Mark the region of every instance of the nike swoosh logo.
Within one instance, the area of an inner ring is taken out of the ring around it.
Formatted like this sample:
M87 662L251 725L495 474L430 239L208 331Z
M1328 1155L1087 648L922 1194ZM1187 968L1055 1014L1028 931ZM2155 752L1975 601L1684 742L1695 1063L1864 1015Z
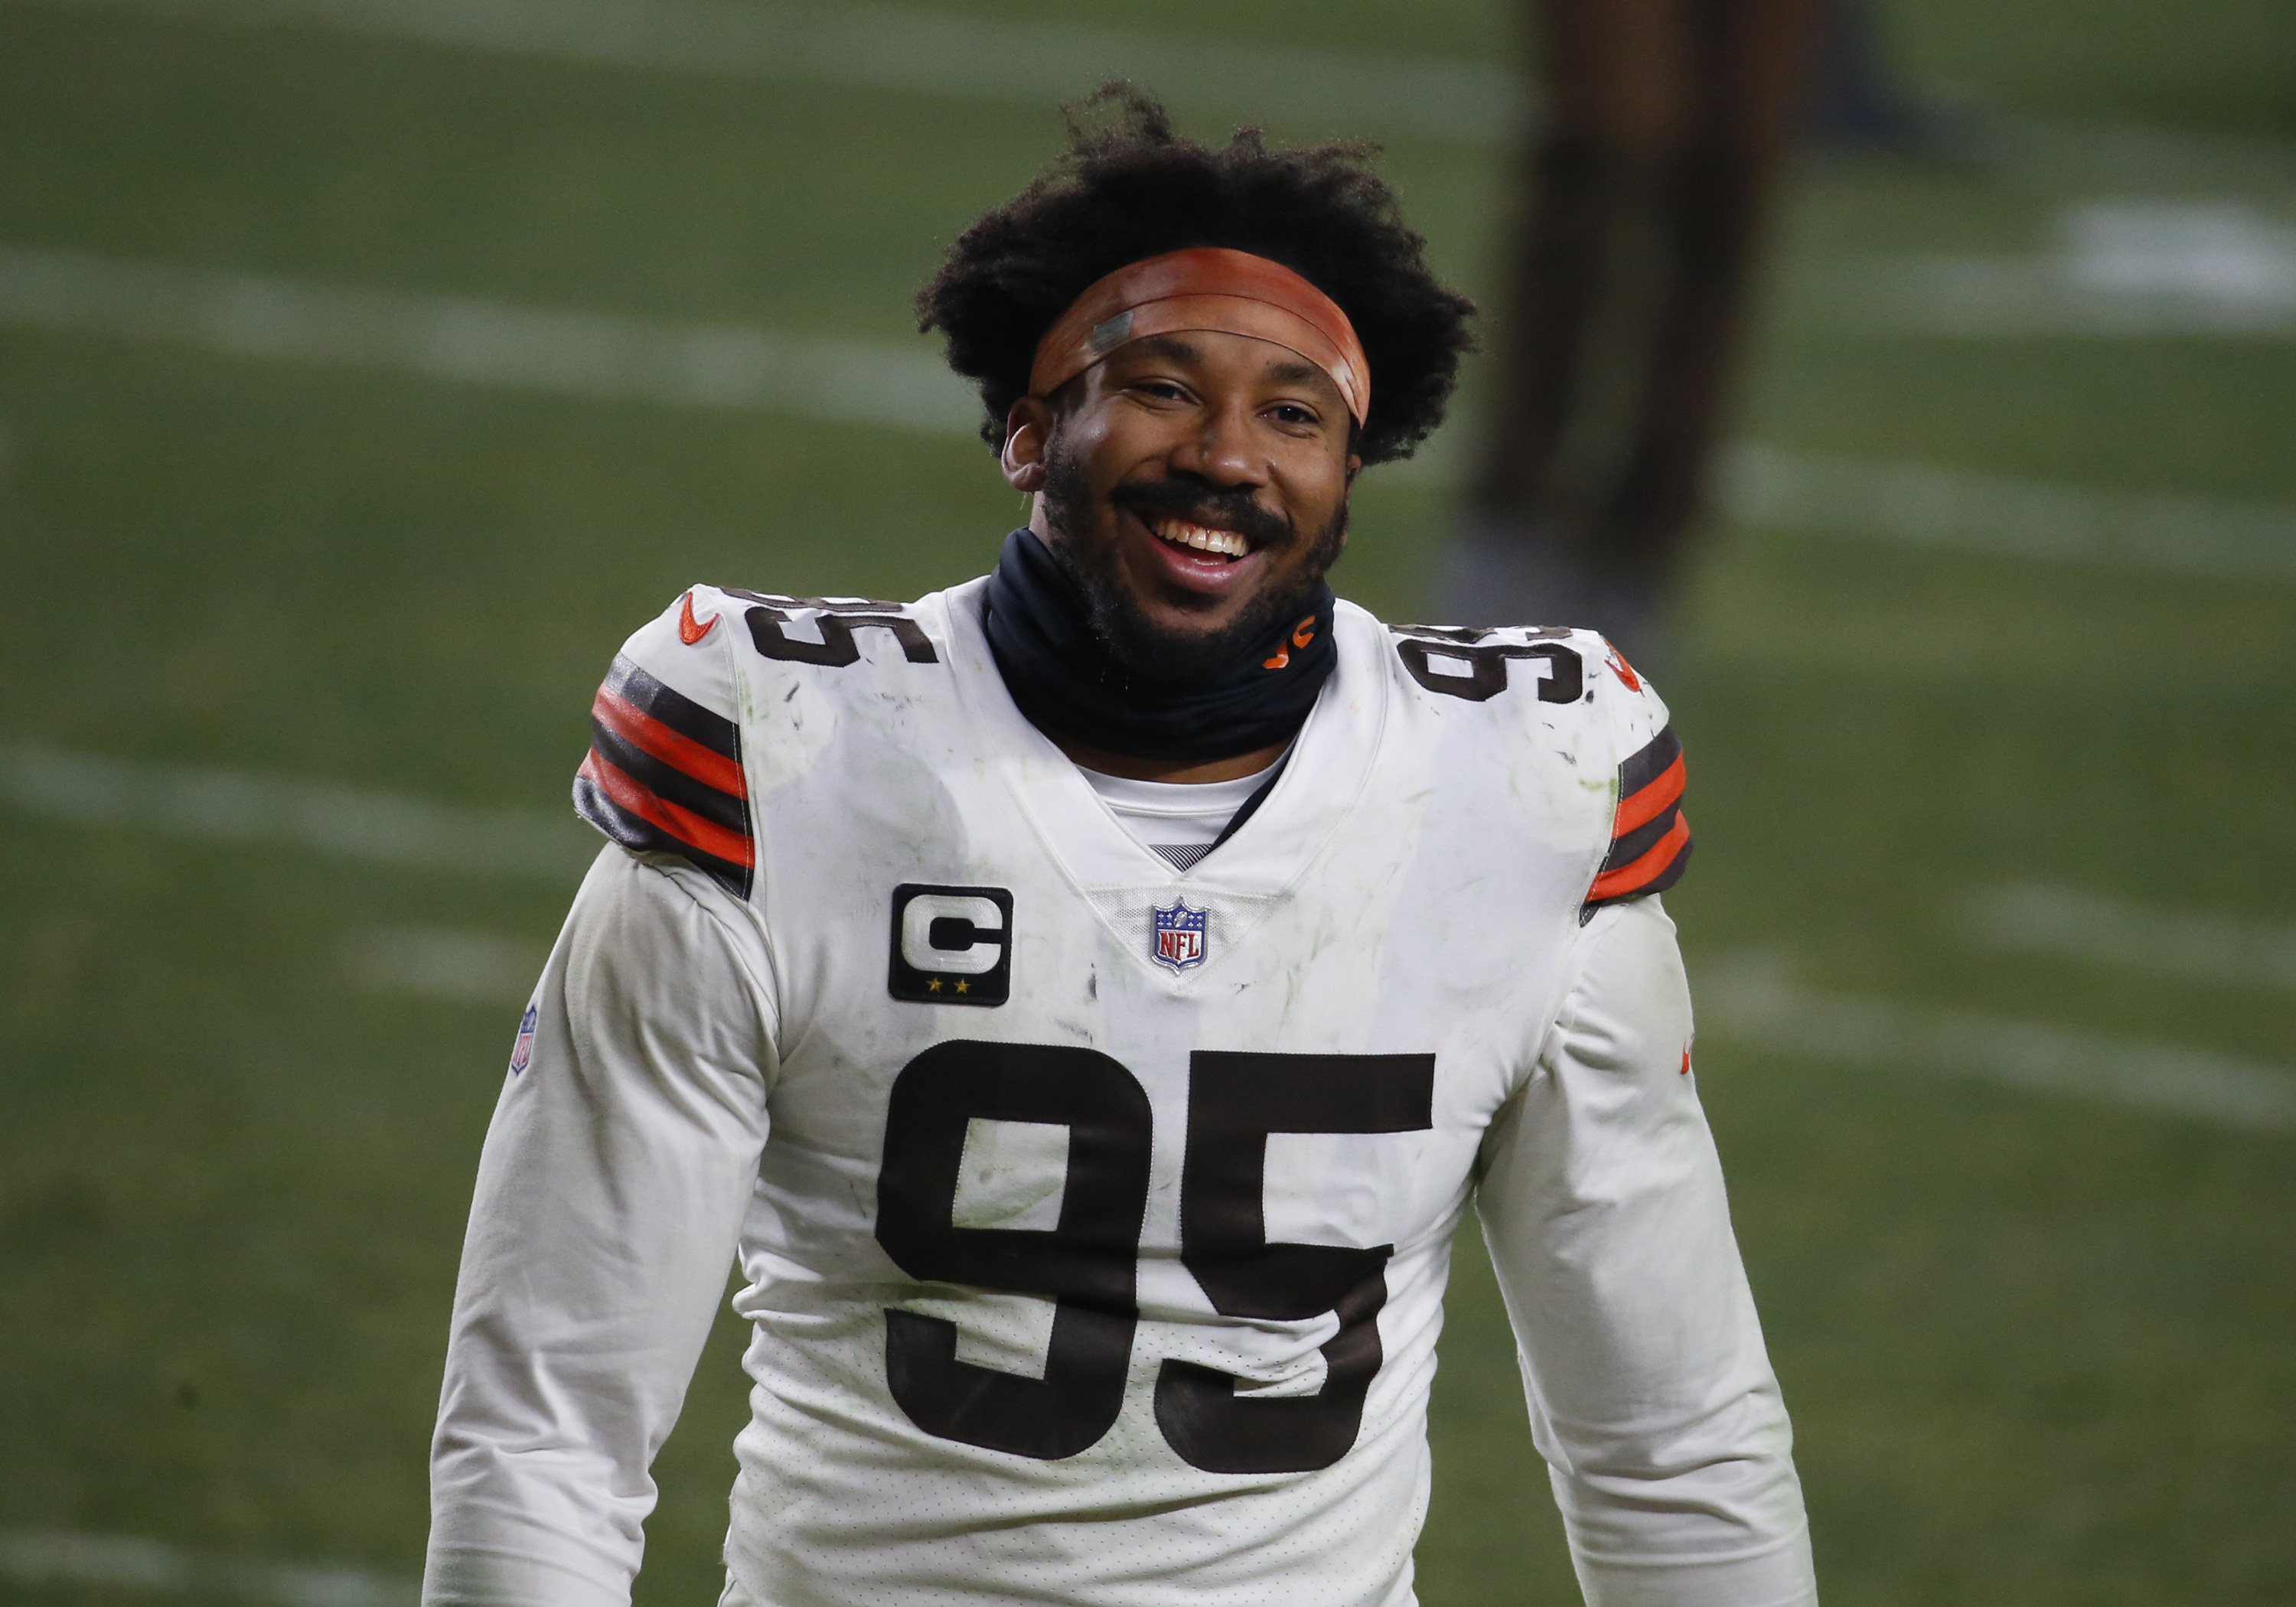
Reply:
M693 594L689 591L683 599L678 627L680 640L688 646L699 644L718 623L718 616L714 614L705 620L697 620L693 605Z
M1605 639L1606 658L1610 666L1620 680L1631 690L1638 692L1642 691L1642 683L1636 673L1614 646Z

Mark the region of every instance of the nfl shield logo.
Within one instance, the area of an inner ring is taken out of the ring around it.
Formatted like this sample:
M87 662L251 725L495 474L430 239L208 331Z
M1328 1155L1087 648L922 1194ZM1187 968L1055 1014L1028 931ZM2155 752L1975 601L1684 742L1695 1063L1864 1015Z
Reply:
M1190 908L1183 898L1168 908L1152 906L1152 957L1158 963L1178 973L1202 963L1206 957L1207 911Z
M531 1062L538 1017L538 1008L529 1004L521 1021L509 1066L510 1073L514 1076L522 1073Z

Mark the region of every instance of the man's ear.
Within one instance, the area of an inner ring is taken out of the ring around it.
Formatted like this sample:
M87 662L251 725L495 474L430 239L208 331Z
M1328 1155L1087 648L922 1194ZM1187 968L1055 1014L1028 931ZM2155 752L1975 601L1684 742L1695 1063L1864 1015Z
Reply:
M1016 400L1007 414L1001 460L1004 475L1013 488L1025 494L1041 491L1046 480L1046 458L1053 423L1051 409L1043 398L1025 396Z

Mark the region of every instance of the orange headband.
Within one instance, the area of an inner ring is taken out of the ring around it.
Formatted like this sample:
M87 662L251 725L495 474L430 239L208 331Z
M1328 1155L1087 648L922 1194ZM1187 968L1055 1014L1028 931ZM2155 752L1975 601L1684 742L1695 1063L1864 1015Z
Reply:
M1301 275L1269 259L1226 248L1193 248L1150 258L1119 269L1088 286L1043 337L1036 349L1029 381L1031 395L1045 396L1106 357L1120 345L1152 335L1206 329L1260 339L1288 348L1332 377L1358 426L1366 421L1370 390L1368 364L1351 324L1340 307Z

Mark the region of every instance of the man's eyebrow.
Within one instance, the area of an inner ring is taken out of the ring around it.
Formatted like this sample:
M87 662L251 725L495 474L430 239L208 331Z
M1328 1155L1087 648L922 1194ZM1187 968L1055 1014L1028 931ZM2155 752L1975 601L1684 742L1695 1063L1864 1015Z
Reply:
M1169 332L1144 337L1134 343L1153 354L1177 362L1197 363L1203 361L1204 353L1198 348Z
M1324 370L1313 364L1304 361L1277 361L1270 362L1264 373L1267 378L1285 383L1300 383L1311 381L1324 373Z

